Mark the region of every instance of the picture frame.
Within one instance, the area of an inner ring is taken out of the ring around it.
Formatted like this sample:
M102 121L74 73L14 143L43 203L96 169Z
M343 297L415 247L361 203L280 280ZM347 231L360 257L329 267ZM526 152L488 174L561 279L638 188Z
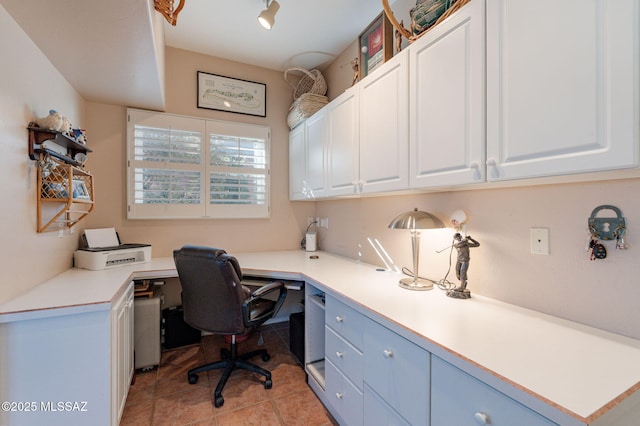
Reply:
M86 199L86 200L90 199L90 195L87 187L84 180L78 179L73 179L72 184L72 198L75 199Z
M393 26L383 11L371 22L359 36L358 40L359 52L359 60L360 80L365 77L377 68L393 57Z
M223 111L257 116L262 117L266 117L266 84L228 77L210 73L199 71L197 73L197 107L199 108Z

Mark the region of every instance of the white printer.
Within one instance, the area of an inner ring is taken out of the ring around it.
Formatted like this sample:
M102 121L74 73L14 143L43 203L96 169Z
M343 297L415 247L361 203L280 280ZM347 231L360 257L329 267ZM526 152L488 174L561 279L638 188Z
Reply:
M121 244L117 233L114 228L100 228L98 229L86 229L82 237L82 240L85 247L80 248L74 252L74 266L80 268L92 270L101 270L115 267L147 262L151 260L151 244Z

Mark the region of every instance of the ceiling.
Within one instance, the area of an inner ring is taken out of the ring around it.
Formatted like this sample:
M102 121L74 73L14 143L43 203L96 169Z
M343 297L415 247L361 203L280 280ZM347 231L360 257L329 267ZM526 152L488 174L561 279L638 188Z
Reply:
M267 68L282 71L290 67L317 68L330 63L354 41L362 31L382 10L381 0L278 0L280 8L276 15L274 27L270 30L264 30L257 21L257 17L266 6L264 0L186 0L184 8L179 15L175 27L165 23L165 35L166 45Z
M31 0L0 0L1 4L50 61L84 99L91 101L151 109L164 110L164 45L170 46L280 71L291 67L320 68L330 63L354 41L360 33L382 10L381 0L279 0L280 7L272 30L265 30L257 23L257 16L266 6L263 0L187 0L174 28L153 8L153 0L59 0L53 1Z

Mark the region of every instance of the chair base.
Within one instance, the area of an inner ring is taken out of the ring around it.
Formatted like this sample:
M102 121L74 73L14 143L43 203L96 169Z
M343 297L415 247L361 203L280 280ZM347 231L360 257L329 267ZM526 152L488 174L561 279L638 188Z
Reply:
M187 376L189 384L196 384L198 380L198 373L218 369L224 369L222 376L218 383L214 393L214 406L218 408L224 404L224 400L222 393L224 387L232 372L237 369L242 369L256 373L265 377L264 385L265 389L272 389L271 373L268 371L248 361L250 359L260 355L263 361L267 361L271 358L266 349L261 349L249 352L241 355L237 355L237 343L234 334L231 341L230 349L221 349L221 360L194 368L188 371Z

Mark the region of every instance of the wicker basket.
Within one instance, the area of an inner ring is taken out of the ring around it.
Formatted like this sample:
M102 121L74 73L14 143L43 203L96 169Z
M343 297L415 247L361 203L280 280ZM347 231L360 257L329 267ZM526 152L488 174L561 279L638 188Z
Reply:
M301 122L312 115L328 103L328 99L326 96L307 93L302 93L299 98L294 101L289 110L287 121L289 128L293 129Z
M294 89L293 96L294 100L297 100L303 94L307 93L324 96L327 91L327 86L324 78L319 70L315 69L309 71L302 68L288 68L284 74L284 78L290 86ZM292 83L288 78L288 74L295 71L299 71L304 74L296 84Z

